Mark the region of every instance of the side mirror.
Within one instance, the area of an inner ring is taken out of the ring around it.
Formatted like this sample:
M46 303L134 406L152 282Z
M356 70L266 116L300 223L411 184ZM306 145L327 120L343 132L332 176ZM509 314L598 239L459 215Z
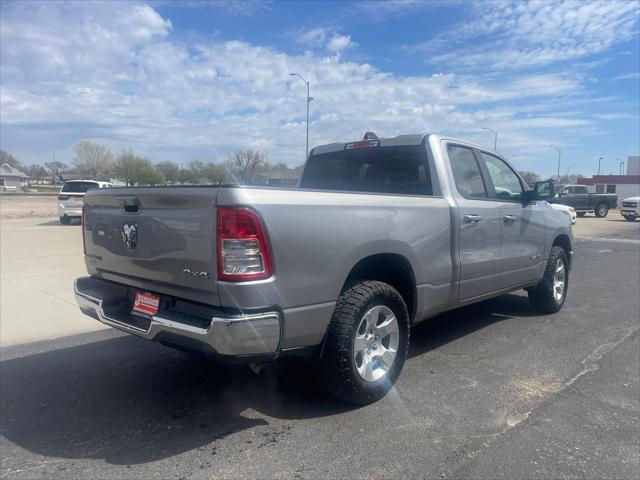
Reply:
M536 182L534 186L533 190L523 192L522 197L525 204L538 200L540 201L545 200L549 200L555 196L555 186L553 181L549 180L549 181Z

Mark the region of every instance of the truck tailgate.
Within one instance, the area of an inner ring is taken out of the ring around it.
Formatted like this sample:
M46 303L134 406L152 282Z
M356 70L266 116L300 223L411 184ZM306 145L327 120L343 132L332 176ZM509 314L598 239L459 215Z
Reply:
M215 201L218 187L167 187L161 188L135 188L92 190L86 195L84 213L85 259L90 274L135 287L215 305L219 304L216 280L217 265L216 252L216 216Z

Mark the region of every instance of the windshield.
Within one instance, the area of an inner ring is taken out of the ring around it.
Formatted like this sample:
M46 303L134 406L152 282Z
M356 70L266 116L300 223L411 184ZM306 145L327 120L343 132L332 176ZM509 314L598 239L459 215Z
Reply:
M425 146L398 146L396 147L379 147L345 150L310 156L300 181L301 188L387 193L432 195L432 184L427 162Z
M72 182L66 182L63 186L61 191L67 193L84 193L91 189L98 188L99 186L98 182L84 181L74 181Z

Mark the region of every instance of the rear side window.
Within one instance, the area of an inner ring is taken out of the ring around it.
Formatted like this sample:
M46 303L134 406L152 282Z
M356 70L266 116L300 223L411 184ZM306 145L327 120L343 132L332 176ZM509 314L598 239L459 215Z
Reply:
M70 193L84 193L90 189L99 188L99 184L96 182L83 182L66 182L63 186L61 192Z
M447 150L457 188L460 193L466 197L487 197L485 186L480 172L480 168L477 162L472 150L468 148L454 145L448 145Z
M433 195L431 176L428 168L425 146L395 146L393 147L376 147L346 150L310 156L300 181L301 188L404 194Z
M587 187L583 186L576 186L575 189L575 193L580 194L587 194L588 192Z

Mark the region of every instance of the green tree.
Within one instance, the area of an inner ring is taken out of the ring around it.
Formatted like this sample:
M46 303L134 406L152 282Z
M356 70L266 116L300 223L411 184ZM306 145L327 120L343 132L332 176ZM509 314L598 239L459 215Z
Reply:
M229 172L227 166L223 164L210 163L205 166L204 175L206 179L209 183L216 184L233 183L233 177Z
M177 163L170 161L162 161L155 165L156 170L162 174L168 183L175 183L179 181L180 177L180 167Z
M152 163L147 159L137 156L130 150L128 151L123 151L118 157L113 167L113 173L116 178L125 182L127 186L142 185L155 185L165 183L165 179L162 173L155 169Z
M75 155L73 161L74 166L79 174L90 177L92 179L104 179L108 180L112 172L113 162L113 156L107 147L92 141L80 141L74 148Z

